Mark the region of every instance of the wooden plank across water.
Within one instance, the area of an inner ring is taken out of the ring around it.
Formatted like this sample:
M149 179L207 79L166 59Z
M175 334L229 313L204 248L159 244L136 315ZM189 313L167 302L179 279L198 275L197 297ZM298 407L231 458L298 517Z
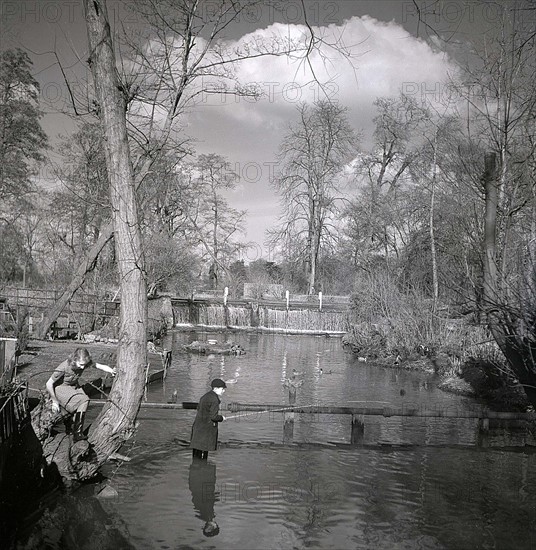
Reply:
M351 407L307 405L269 404L251 404L231 403L227 405L227 410L234 413L247 412L297 413L306 414L323 414L336 415L341 414L367 416L400 417L439 418L474 418L536 421L536 413L507 412L486 410L481 411L442 409L419 409L383 407ZM141 408L167 409L197 409L197 402L167 403L153 402L141 402ZM105 404L107 400L91 400L96 404Z
M141 402L141 408L166 409L197 409L198 403L196 402L169 403L145 402ZM98 399L91 399L91 404L103 405L109 402L108 400Z

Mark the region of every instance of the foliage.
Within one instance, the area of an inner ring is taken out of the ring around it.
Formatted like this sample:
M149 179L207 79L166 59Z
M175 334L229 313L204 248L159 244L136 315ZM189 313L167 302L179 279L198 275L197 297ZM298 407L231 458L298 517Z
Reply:
M374 274L366 274L357 278L355 288L351 298L351 308L353 316L352 329L354 341L367 354L390 355L406 357L417 354L419 349L427 349L431 353L446 353L452 360L463 358L465 351L474 340L474 334L483 335L465 320L450 318L448 308L444 307L438 314L433 311L432 300L417 288L409 289L397 281L387 269L378 267Z
M33 188L31 178L35 171L36 164L42 160L42 149L46 146L47 138L40 125L41 112L38 107L39 86L31 72L31 62L27 54L20 49L0 51L0 200L5 208L8 203L16 202Z
M349 240L350 253L355 265L367 269L369 260L377 254L382 254L386 259L397 258L408 239L408 234L418 226L420 219L410 199L409 191L416 182L411 176L410 169L421 153L424 139L424 131L430 120L430 113L417 103L415 99L402 94L397 98L378 98L374 104L377 110L375 118L374 143L371 152L362 154L354 161L357 196L351 201L346 210L348 221L347 233Z
M32 75L32 64L27 54L20 49L0 51L0 231L2 244L0 268L0 280L11 282L23 281L27 273L35 267L32 255L32 243L26 222L33 216L31 194L36 189L33 180L39 165L43 159L42 153L47 144L47 138L39 123L42 115L38 105L39 85Z
M55 168L55 175L62 187L51 195L50 211L55 224L53 232L64 246L64 251L74 257L79 256L93 244L99 235L102 225L110 219L110 200L104 146L102 125L97 122L84 122L73 135L62 138L58 151L63 162Z
M14 228L12 224L0 223L0 240L2 244L0 247L0 280L4 282L10 282L22 279L22 270L18 262L12 260L18 258L24 255L24 245L21 234Z
M229 289L230 296L234 298L241 298L243 295L243 285L248 279L247 270L243 260L238 260L230 264L227 276L225 280L225 284Z
M274 283L278 284L282 282L283 274L280 266L274 262L265 260L261 258L250 263L247 270L248 278L249 282L253 282L263 280L263 282Z

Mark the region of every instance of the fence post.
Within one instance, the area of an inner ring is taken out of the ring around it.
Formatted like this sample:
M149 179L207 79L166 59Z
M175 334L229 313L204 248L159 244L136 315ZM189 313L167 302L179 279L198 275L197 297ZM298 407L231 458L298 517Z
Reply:
M224 289L223 299L224 319L224 326L227 327L230 325L229 316L229 309L227 305L228 299L228 294L229 290L227 286Z
M289 405L294 405L296 402L296 387L295 387L291 385L289 387Z
M165 379L167 375L167 370L168 368L171 364L172 351L170 350L163 350L162 355L163 368L164 372L163 373L163 378Z
M318 294L319 300L319 310L322 311L322 294L321 290Z
M483 447L489 447L489 418L479 418L478 422L477 431L477 445Z
M351 429L351 445L362 445L364 440L364 415L356 415L352 414Z
M294 423L295 413L293 412L284 412L283 440L283 444L291 444L293 440ZM296 401L296 388L291 385L289 387L289 405L294 405Z

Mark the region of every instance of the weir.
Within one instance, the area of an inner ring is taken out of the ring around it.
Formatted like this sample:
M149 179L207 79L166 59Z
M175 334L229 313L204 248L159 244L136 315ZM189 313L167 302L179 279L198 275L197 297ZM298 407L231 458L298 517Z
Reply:
M301 303L288 305L283 302L235 301L229 302L189 299L171 299L175 322L176 325L198 325L217 328L250 329L296 333L329 334L342 335L348 331L350 322L348 309L342 304L331 304Z

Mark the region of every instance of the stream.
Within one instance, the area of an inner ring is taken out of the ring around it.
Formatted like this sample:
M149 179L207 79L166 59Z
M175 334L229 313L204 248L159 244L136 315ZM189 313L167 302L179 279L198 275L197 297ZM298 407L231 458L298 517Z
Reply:
M78 492L65 508L91 505L99 509L95 514L104 523L108 538L93 547L76 536L36 522L21 548L67 549L88 548L184 549L191 548L238 549L366 548L371 549L535 549L536 455L524 430L492 430L485 447L478 445L477 419L390 417L366 417L363 446L350 446L350 415L296 414L292 442L284 439L282 413L241 414L220 424L220 446L205 463L193 462L188 443L195 410L141 409L139 431L120 452L130 457L130 462L106 464L105 471L113 491L110 497L96 499L87 488ZM288 405L288 391L282 384L296 370L302 382L296 393L296 405L349 406L368 405L456 411L478 410L482 406L473 399L441 392L435 376L360 361L342 349L340 338L247 333L173 332L166 337L165 347L174 351L166 381L151 383L145 399L152 402L168 402L176 394L177 401L197 401L210 387L210 381L217 377L230 382L221 402L226 416L229 402ZM220 344L230 337L247 351L243 356L198 355L183 352L181 346L194 340L217 339ZM47 515L63 504L60 499L48 504Z

